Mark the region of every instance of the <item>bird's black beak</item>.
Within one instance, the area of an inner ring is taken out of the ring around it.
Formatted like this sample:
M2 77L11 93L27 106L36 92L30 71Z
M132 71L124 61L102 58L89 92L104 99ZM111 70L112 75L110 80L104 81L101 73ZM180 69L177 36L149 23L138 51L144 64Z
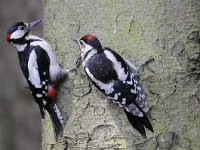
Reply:
M78 41L80 40L76 38L72 38L73 41L78 44L81 43Z
M34 27L42 22L42 20L38 19L28 24L28 26L30 29Z

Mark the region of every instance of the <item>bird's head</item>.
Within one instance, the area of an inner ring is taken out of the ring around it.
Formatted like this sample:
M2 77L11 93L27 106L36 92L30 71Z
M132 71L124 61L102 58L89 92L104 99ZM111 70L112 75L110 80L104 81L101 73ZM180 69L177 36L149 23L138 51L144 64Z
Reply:
M40 22L41 24L41 20L37 20L35 21L30 23L22 22L17 22L10 26L7 31L6 35L6 39L8 42L12 42L21 40L26 38L26 36L28 36L32 28L39 24Z
M79 45L81 52L86 53L92 49L96 49L97 51L102 49L102 46L100 42L97 37L93 36L94 35L86 34L88 35L84 35L80 40L74 39L73 40Z

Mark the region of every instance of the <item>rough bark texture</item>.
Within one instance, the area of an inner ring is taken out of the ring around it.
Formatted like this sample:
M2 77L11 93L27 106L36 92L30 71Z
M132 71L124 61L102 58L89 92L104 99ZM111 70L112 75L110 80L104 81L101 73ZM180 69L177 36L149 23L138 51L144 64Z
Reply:
M44 0L44 36L52 45L57 55L58 60L64 67L69 68L74 67L76 60L79 56L79 51L77 45L70 39L73 37L79 37L85 34L90 33L96 35L101 41L103 45L112 48L130 60L138 66L140 65L151 56L156 60L149 65L154 73L146 69L140 72L140 76L141 82L145 89L151 107L150 112L151 121L154 127L155 133L147 132L147 139L142 138L131 126L121 109L113 103L106 101L104 96L93 87L89 83L81 66L78 73L70 73L68 78L64 82L59 91L58 96L58 104L65 118L64 136L56 143L52 130L51 123L48 118L43 123L43 141L42 145L44 150L54 149L63 150L82 150L86 149L90 150L97 149L109 150L116 149L126 149L130 150L137 149L145 150L158 149L198 149L200 146L199 138L200 132L200 96L198 80L199 66L199 47L200 37L199 33L200 19L200 0L152 0L148 1L142 0L89 0L85 1L79 0Z

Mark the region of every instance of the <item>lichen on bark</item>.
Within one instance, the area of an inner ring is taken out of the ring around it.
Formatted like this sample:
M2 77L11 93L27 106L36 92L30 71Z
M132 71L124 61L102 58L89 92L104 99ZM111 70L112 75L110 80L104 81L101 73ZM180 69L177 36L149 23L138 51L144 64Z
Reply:
M127 58L138 66L140 65L151 56L155 61L150 66L154 73L146 69L140 72L140 78L147 94L150 105L151 121L154 127L155 133L147 132L147 139L143 139L130 125L122 110L117 106L106 100L104 96L93 87L89 82L82 68L76 73L73 71L60 87L58 94L58 105L64 116L65 120L64 133L62 138L56 142L53 138L53 130L49 129L51 125L50 119L43 121L43 149L74 150L87 149L91 150L96 149L125 149L129 150L138 149L146 150L157 149L198 149L200 146L198 135L200 134L200 104L199 85L198 80L195 75L199 73L198 68L194 65L193 60L200 50L199 37L197 33L199 30L200 1L175 0L171 1L163 0L138 1L134 0L89 0L85 1L75 0L71 1L67 0L43 0L44 14L44 38L48 40L51 44L57 56L59 62L66 68L73 68L79 55L78 48L71 39L73 37L79 37L85 34L90 33L96 35L101 41L103 45L110 47ZM191 68L197 68L196 72Z

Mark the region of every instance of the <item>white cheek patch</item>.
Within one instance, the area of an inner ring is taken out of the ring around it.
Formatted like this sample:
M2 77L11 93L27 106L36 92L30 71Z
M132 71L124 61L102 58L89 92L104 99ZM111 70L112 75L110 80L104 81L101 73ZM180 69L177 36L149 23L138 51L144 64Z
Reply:
M25 31L23 30L17 30L11 34L10 39L18 39L22 38L25 34Z
M84 51L82 52L87 51L93 48L92 47L92 46L86 44L83 46L81 46L81 51Z
M87 52L91 50L92 48L93 50L93 47L89 45L85 44L85 46L81 46L80 44L81 54L82 60L83 60Z

